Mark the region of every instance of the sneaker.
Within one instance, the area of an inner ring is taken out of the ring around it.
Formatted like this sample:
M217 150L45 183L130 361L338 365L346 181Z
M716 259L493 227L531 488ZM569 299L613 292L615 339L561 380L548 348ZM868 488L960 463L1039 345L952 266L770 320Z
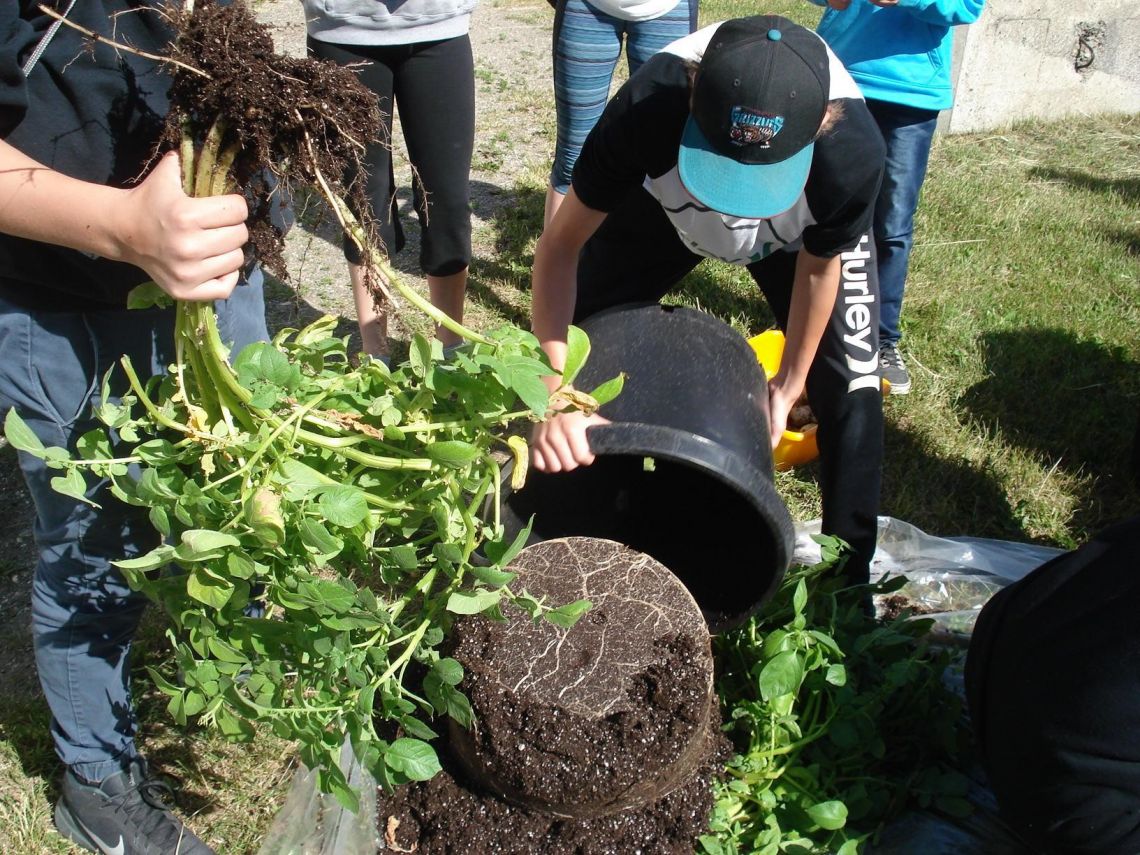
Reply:
M886 343L881 346L879 352L879 364L881 377L889 383L889 392L893 395L904 395L910 391L911 381L903 360L896 344L892 343Z
M170 812L169 803L174 794L169 779L148 776L144 761L134 758L126 770L113 775L96 785L84 782L69 769L64 775L60 798L55 807L55 824L62 835L83 848L106 855L214 855L213 851L188 829Z

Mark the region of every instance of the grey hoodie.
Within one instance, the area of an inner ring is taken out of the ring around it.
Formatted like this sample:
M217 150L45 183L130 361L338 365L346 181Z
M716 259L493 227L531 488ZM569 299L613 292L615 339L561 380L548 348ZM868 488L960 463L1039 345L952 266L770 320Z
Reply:
M369 45L407 44L441 40L465 35L468 31L470 15L478 0L303 0L308 33L316 40L338 44Z

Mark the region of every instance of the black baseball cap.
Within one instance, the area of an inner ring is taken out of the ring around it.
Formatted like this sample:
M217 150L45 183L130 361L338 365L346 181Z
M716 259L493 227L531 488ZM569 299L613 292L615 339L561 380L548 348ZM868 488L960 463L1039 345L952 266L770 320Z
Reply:
M821 37L781 16L755 16L726 21L716 29L700 62L693 86L691 113L683 133L678 163L681 182L699 202L721 213L744 218L768 218L789 209L803 191L810 169L816 136L823 120L829 99L829 54Z

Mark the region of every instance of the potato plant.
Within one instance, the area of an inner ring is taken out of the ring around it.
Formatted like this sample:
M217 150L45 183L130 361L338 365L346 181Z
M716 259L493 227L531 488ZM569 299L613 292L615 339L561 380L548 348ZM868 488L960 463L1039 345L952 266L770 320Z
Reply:
M116 499L145 508L156 534L152 550L116 562L129 581L170 613L171 672L150 671L179 724L195 719L237 740L253 739L258 723L298 743L304 763L318 770L321 786L351 809L358 803L336 763L346 738L363 764L384 786L429 778L439 769L432 719L444 715L469 724L470 705L456 687L464 674L458 663L439 652L455 614L496 613L506 601L534 616L570 626L588 603L548 604L509 587L514 577L505 568L526 537L504 543L497 510L502 460L514 456L516 478L525 475L527 447L510 425L543 419L552 406L592 407L620 390L620 378L597 392L597 400L577 392L551 399L542 378L553 373L532 334L510 327L479 335L446 318L395 276L344 198L352 192L337 183L360 141L344 122L370 114L371 96L330 65L278 57L245 6L204 3L192 13L172 10L180 34L170 50L176 66L171 125L183 158L185 190L199 196L237 188L249 195L255 219L269 209L263 190L302 180L324 195L385 286L470 340L446 360L438 342L415 336L407 362L393 369L367 357L354 362L331 317L230 354L220 339L211 305L177 304L176 361L163 376L144 381L126 359L117 378L104 377L98 428L81 437L75 449L45 448L14 410L4 420L9 442L60 471L52 486L84 502L92 479L107 478ZM585 336L574 330L564 379L569 384L589 352ZM139 308L168 300L154 283L135 289L130 302ZM264 228L254 228L256 243L274 239Z

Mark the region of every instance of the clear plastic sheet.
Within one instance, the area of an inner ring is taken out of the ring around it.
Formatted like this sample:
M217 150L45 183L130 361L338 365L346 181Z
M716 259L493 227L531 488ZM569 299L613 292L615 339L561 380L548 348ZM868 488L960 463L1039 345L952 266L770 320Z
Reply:
M986 539L930 536L914 526L890 517L879 517L878 545L871 569L872 578L903 575L908 581L898 594L927 610L951 642L966 644L977 613L992 594L1063 551L1047 547ZM376 782L358 765L347 743L342 752L341 769L361 795L361 810L354 815L317 789L315 772L301 766L285 803L270 829L257 855L371 855L385 848L377 830ZM867 851L873 855L1020 855L1024 852L998 817L993 797L979 774L968 796L976 811L968 818L950 818L930 812L910 812L892 823ZM818 520L797 525L794 563L814 564L820 560L820 547L810 538L821 530Z
M980 538L933 536L910 524L891 517L878 517L878 544L871 568L872 581L887 576L904 576L907 582L897 593L936 622L935 632L946 640L967 645L974 621L981 608L997 590L1023 577L1031 570L1063 552L1059 549L1036 545ZM820 560L820 548L810 537L820 532L820 520L797 524L793 563L814 564Z
M285 804L271 826L257 855L370 855L383 848L377 831L376 782L357 762L348 742L342 748L340 767L351 785L360 794L360 810L356 813L346 810L331 796L321 793L317 786L317 774L303 765L298 769Z

